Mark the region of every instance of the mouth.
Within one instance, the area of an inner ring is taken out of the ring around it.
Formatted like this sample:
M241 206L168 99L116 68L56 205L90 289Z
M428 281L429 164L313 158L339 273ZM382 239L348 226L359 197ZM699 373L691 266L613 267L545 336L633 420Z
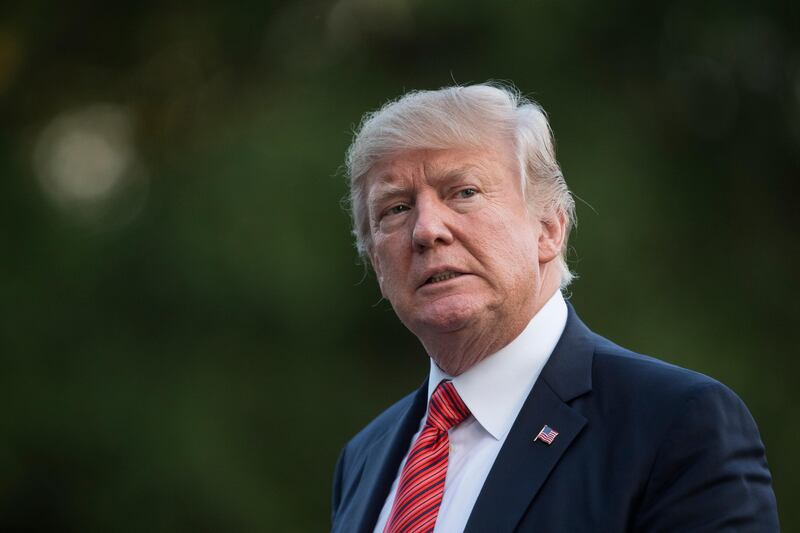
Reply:
M423 285L427 285L439 283L458 277L463 274L458 272L452 271L445 271L428 278Z

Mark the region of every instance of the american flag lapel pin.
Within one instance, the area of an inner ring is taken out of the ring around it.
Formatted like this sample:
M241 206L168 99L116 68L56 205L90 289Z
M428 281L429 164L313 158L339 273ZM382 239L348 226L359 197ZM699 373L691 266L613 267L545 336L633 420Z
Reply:
M534 442L541 441L550 446L559 433L548 425L545 425L534 439Z

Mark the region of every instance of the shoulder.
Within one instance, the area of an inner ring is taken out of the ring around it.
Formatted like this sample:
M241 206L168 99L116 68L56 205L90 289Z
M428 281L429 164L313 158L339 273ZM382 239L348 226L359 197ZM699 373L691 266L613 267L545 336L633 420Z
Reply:
M592 370L592 389L581 407L596 422L594 435L604 431L613 436L625 435L625 441L632 445L626 451L626 463L631 470L638 464L647 475L642 484L636 520L638 528L645 531L717 531L729 528L739 531L778 531L775 499L763 444L754 420L744 403L729 387L706 375L627 350L599 336L595 336ZM609 437L609 442L618 443L618 439Z
M407 395L390 406L377 416L355 435L350 440L345 447L346 453L351 456L357 456L365 452L377 441L384 437L388 431L395 427L411 407L418 390Z
M639 354L624 348L598 335L594 335L595 341L594 355L592 366L593 391L599 394L610 393L626 393L632 395L631 400L638 398L646 398L658 405L664 406L673 405L677 402L683 404L693 398L710 394L726 396L741 402L738 397L730 388L713 378L701 373L678 366L650 356Z
M350 497L357 486L366 458L371 450L390 434L399 424L408 419L408 415L414 404L414 400L419 396L419 390L406 396L381 413L351 439L344 447L341 452L335 468L333 484L332 502L333 516L334 521L343 501Z
M628 438L640 444L643 459L655 460L658 452L692 435L707 443L712 442L715 437L721 439L752 439L753 445L762 446L755 423L746 405L733 390L712 377L625 349L600 336L593 336L595 340L592 361L592 385L590 394L576 400L574 405L590 420L611 436L624 432Z

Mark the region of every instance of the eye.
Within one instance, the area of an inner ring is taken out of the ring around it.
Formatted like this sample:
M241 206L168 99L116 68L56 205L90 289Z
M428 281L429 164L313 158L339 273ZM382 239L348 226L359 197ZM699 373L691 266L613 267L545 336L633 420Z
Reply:
M406 211L410 209L408 205L402 204L398 204L389 208L385 211L384 215L396 215Z
M477 189L473 188L467 188L460 190L457 194L460 198L464 199L473 197L474 196L478 193Z

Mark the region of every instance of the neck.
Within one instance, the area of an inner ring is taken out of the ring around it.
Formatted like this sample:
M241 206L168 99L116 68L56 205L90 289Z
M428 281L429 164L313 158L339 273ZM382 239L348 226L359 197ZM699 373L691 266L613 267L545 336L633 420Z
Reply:
M559 288L559 284L545 283L533 298L531 304L508 316L493 320L488 324L477 324L450 332L429 334L420 339L428 354L444 372L452 376L458 376L509 344L521 333L532 319Z

